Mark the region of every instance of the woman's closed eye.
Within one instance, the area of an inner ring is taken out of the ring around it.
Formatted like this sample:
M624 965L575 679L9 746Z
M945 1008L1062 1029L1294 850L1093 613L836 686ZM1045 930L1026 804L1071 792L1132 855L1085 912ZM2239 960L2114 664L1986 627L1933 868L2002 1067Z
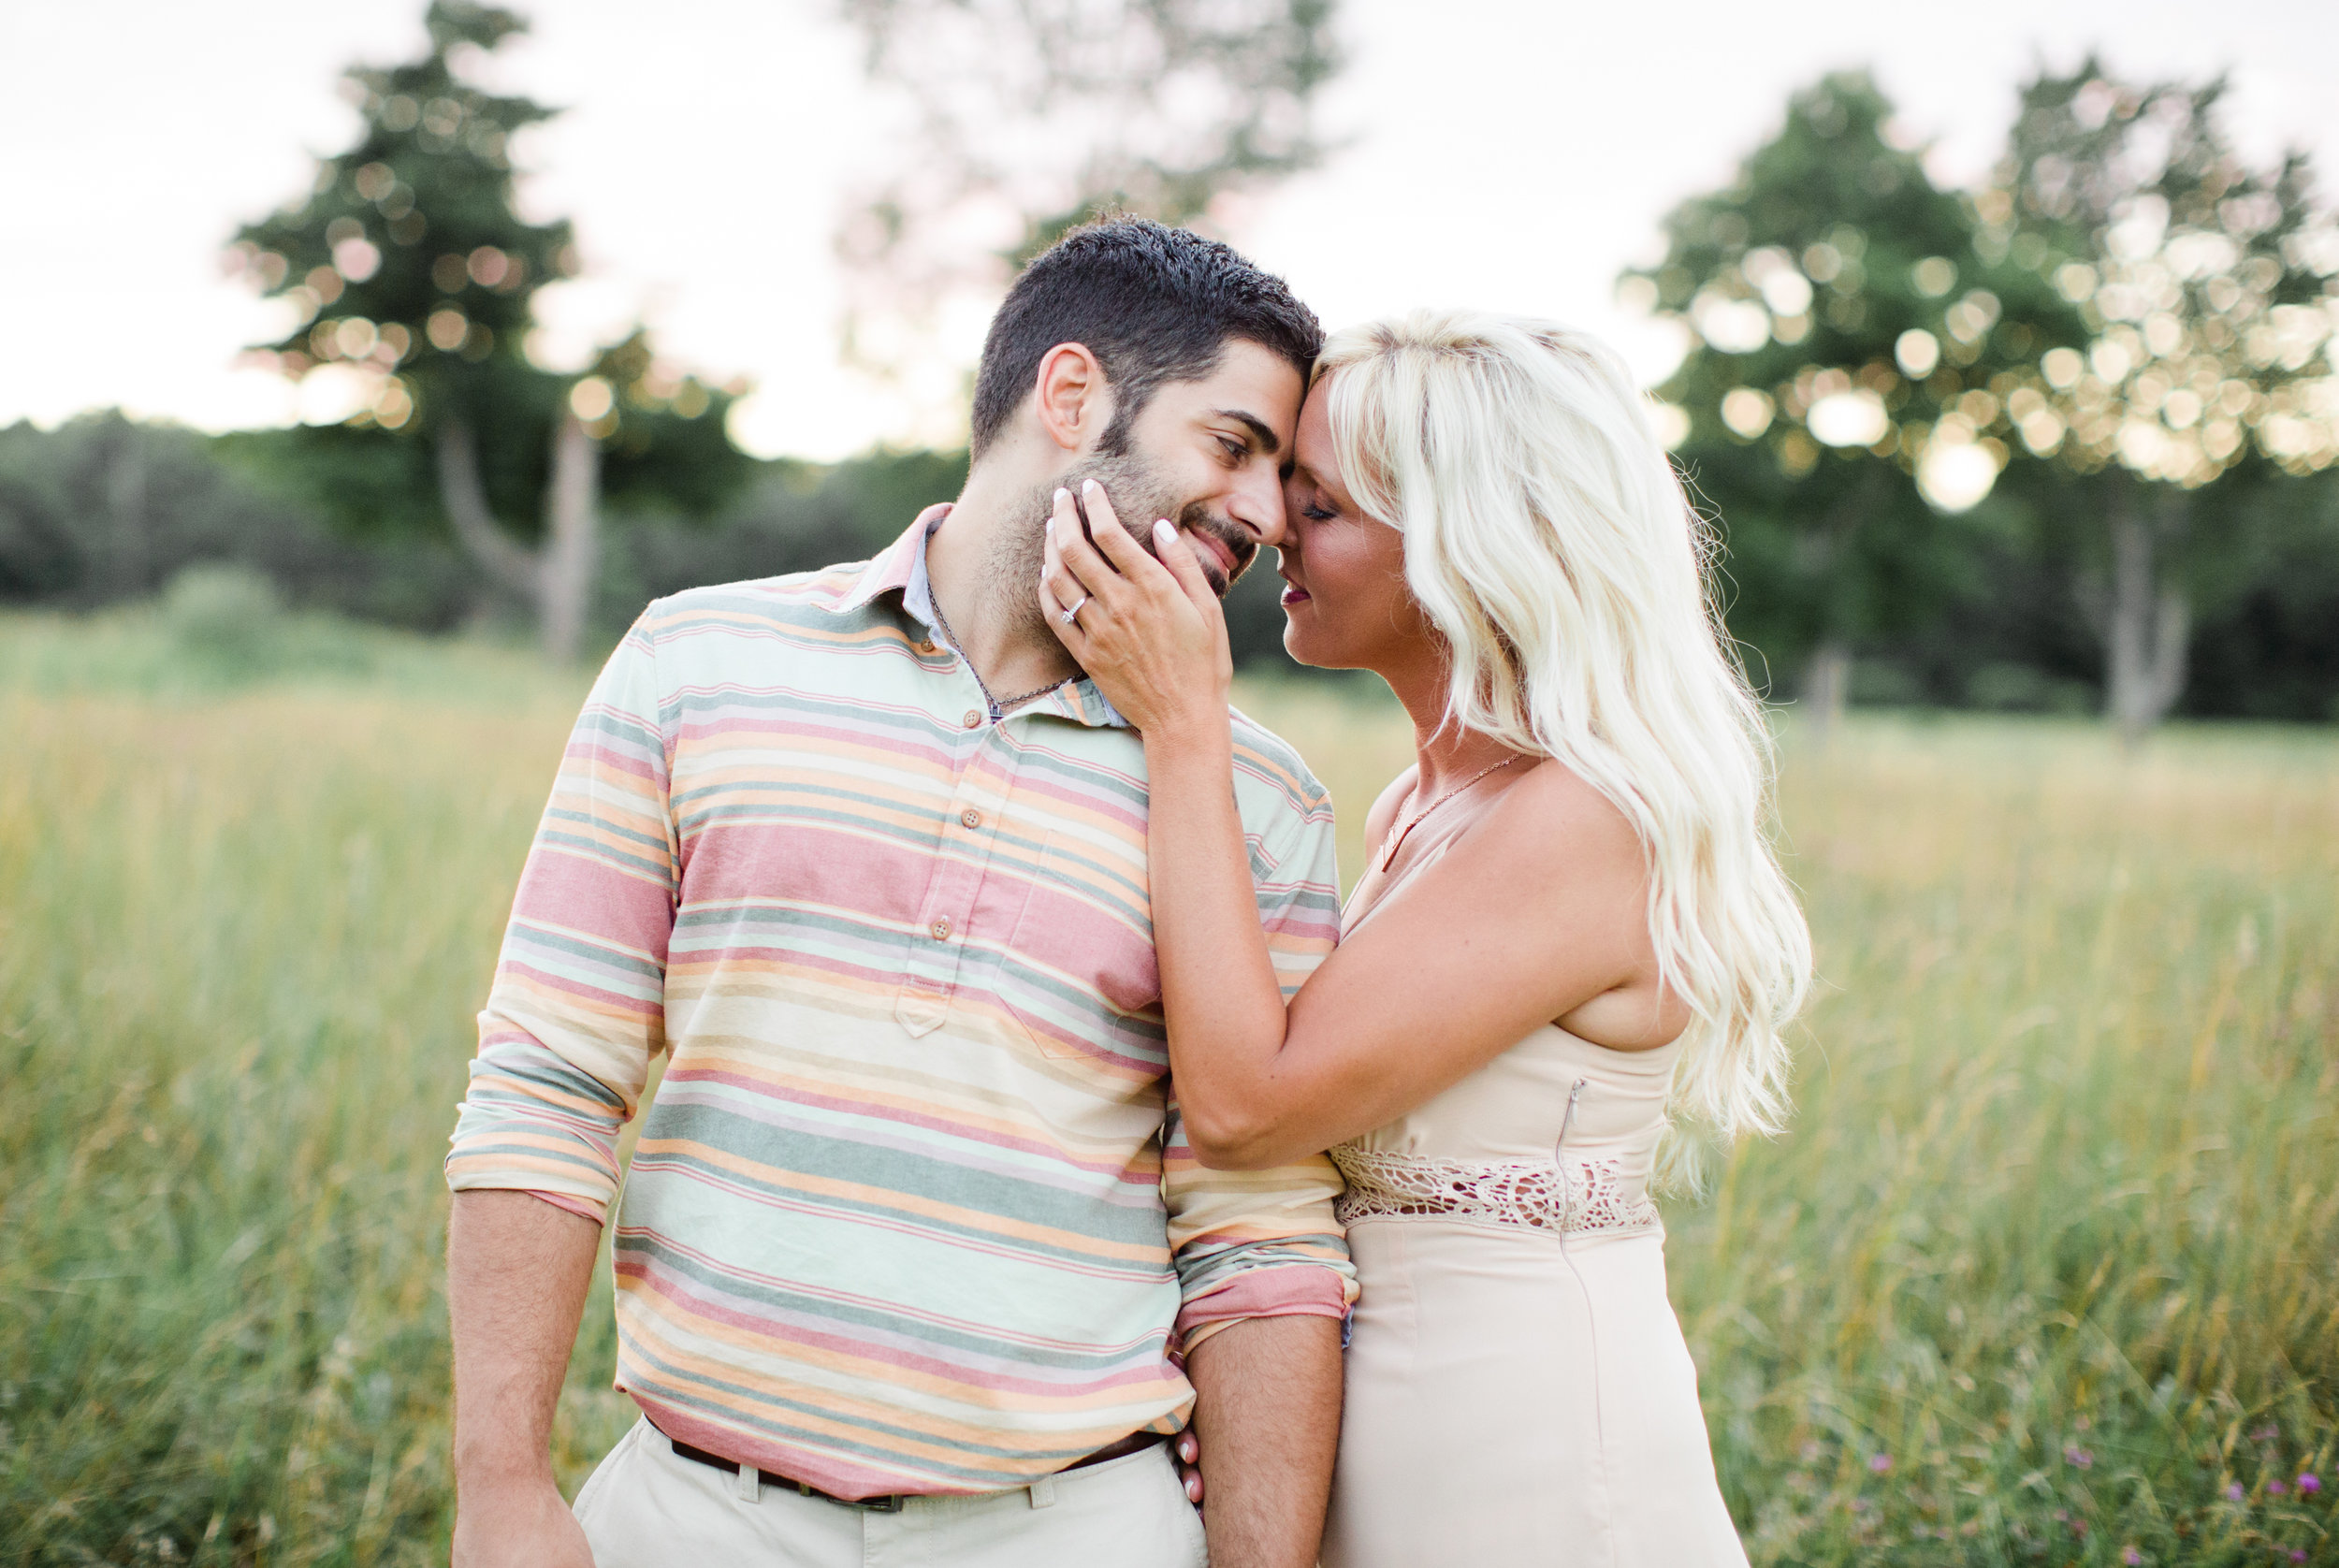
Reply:
M1300 515L1309 520L1318 522L1332 520L1338 516L1338 513L1326 507L1319 501L1312 501L1300 508Z

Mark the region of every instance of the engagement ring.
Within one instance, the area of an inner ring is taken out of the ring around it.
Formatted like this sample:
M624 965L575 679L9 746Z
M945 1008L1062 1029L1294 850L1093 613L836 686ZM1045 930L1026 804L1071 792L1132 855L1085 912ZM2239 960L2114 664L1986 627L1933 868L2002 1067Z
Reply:
M1084 594L1079 601L1062 614L1060 621L1068 626L1076 623L1078 614L1087 602L1090 596Z

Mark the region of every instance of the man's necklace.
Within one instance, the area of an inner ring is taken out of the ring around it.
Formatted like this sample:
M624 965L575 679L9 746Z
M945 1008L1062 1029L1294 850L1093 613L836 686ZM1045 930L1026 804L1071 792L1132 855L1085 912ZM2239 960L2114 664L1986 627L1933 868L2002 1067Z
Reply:
M944 635L965 661L968 672L976 681L987 703L991 722L999 722L1009 710L1053 690L1074 677L1068 675L1034 690L1003 701L994 696L960 641L951 628L941 609L938 596L929 595L937 622Z
M1407 835L1424 820L1441 806L1494 772L1524 759L1515 755L1500 761L1481 770L1460 784L1442 794L1412 816L1391 835L1380 858L1379 870L1386 875Z

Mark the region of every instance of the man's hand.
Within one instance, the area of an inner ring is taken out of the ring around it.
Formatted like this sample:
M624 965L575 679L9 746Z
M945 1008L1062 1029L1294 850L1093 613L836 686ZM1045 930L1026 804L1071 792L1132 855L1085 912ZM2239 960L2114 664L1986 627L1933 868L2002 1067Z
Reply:
M592 1222L520 1191L475 1191L456 1193L450 1218L447 1286L456 1381L454 1454L458 1508L452 1552L455 1568L590 1568L591 1557L584 1533L559 1494L549 1461L549 1433L598 1250L599 1229Z
M1318 1315L1249 1319L1231 1325L1197 1346L1188 1359L1188 1373L1198 1391L1194 1426L1208 1501L1204 1517L1212 1568L1312 1568L1320 1543L1339 1432L1342 1382L1338 1320Z
M583 1530L548 1474L539 1482L462 1488L452 1548L453 1568L593 1568L594 1560Z

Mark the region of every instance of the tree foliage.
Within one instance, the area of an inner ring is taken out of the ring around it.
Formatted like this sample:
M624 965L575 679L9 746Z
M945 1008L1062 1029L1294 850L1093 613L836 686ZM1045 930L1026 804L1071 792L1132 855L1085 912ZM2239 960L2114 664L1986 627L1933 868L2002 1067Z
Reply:
M2034 272L1978 254L1971 205L1930 181L1917 150L1898 138L1891 105L1864 74L1843 73L1794 95L1780 131L1749 157L1729 188L1685 203L1666 220L1667 253L1659 266L1627 275L1623 292L1687 327L1693 347L1659 394L1686 418L1678 457L1725 525L1746 634L1773 657L1816 657L1812 693L1825 708L1840 696L1827 688L1851 645L1921 625L1969 579L1974 530L1999 520L1963 515L1986 494L2010 455L2001 434L2008 400L2033 376L2040 349L2078 339L2080 322Z
M2242 470L2258 462L2267 482L2328 467L2339 438L2339 383L2329 356L2339 309L2339 254L2300 157L2254 172L2234 154L2216 119L2222 84L2124 86L2092 61L2028 83L1998 179L1971 195L1937 189L1875 87L1862 75L1833 76L1792 100L1784 125L1724 191L1684 204L1669 221L1665 261L1625 279L1624 289L1689 328L1694 347L1661 393L1680 411L1682 461L1725 520L1742 611L1734 624L1769 653L1814 654L1812 690L1826 705L1829 675L1851 647L1910 640L1985 592L2007 549L2056 554L2072 541L2071 516L2088 517L2070 559L2102 647L2109 707L2136 734L2181 697L2196 589L2216 585L2243 531L2274 513L2315 515ZM2189 557L2172 553L2190 519L2216 519Z
M340 378L356 409L342 425L306 441L308 471L330 477L364 472L365 485L322 484L318 494L358 529L397 527L421 516L451 530L494 582L535 606L557 652L573 653L582 633L596 560L598 501L703 515L732 493L748 471L723 430L732 394L664 364L639 329L578 376L543 368L528 353L536 292L577 269L574 236L566 219L534 224L519 215L511 138L557 112L526 97L490 93L469 80L465 65L525 28L514 12L458 0L433 0L425 16L431 47L421 59L390 67L355 67L344 80L363 123L353 147L319 163L312 189L290 208L240 230L233 254L260 289L292 307L293 328L267 350L286 376Z
M838 236L860 321L879 312L922 322L954 289L992 286L1071 227L1104 210L1125 210L1179 225L1205 219L1221 195L1257 188L1318 163L1327 150L1314 123L1316 94L1340 67L1331 0L839 0L842 15L863 39L871 79L898 89L913 122L893 163L859 199Z
M2085 509L2100 522L2085 598L2106 646L2107 707L2132 740L2177 703L2186 681L2194 619L2202 593L2216 594L2248 535L2288 509L2274 472L2251 476L2253 463L2296 479L2339 462L2339 363L2327 358L2339 320L2339 236L2316 206L2303 154L2255 170L2234 150L2221 120L2225 82L2125 82L2090 56L2070 73L2043 73L2024 87L2007 156L1993 188L1982 193L1983 247L2022 254L2081 314L2087 341L2042 358L2044 382L2015 413L2028 451L2077 479Z

